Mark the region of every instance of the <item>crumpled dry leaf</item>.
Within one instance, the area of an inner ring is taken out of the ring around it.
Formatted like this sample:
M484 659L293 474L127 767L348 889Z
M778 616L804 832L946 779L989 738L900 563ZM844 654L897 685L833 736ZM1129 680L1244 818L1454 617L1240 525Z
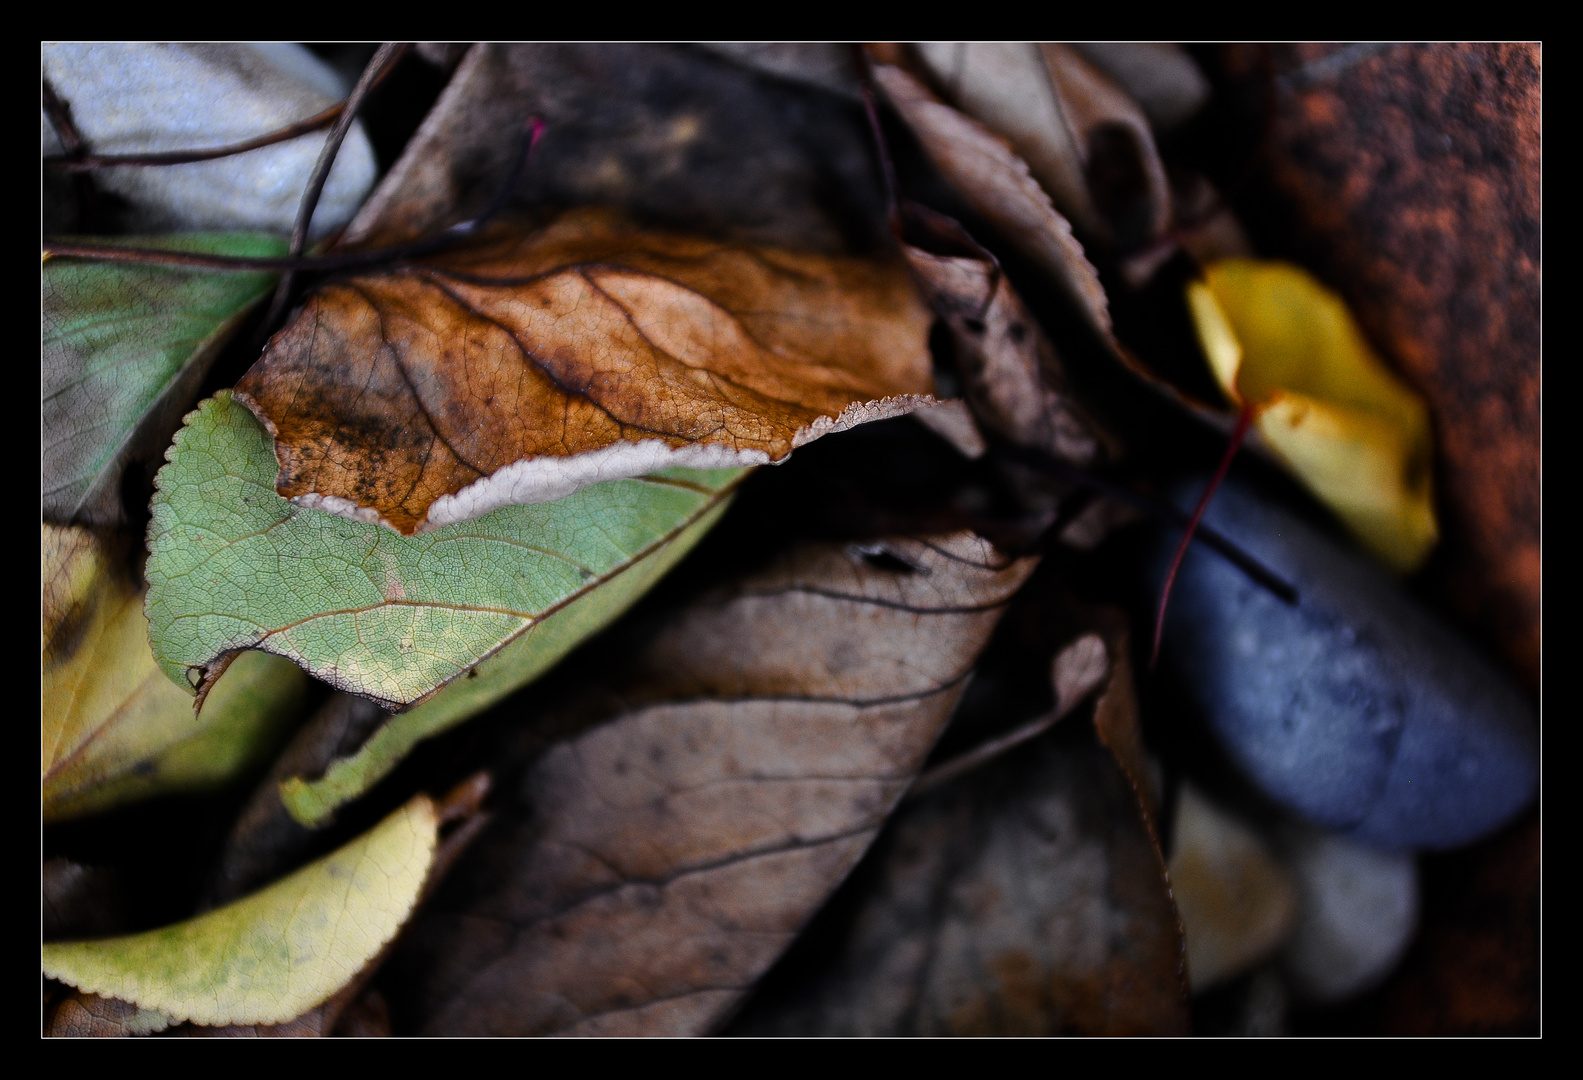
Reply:
M1171 202L1164 171L1147 120L1137 103L1074 47L1060 44L939 42L919 44L916 51L933 78L958 108L1008 140L1064 214L1088 237L1123 250L1135 249L1158 236L1168 224Z
M970 534L929 539L799 546L777 566L670 615L621 677L580 689L574 702L591 695L596 725L553 747L529 767L502 822L464 862L420 917L386 987L406 987L411 1000L392 1003L423 1031L438 1034L703 1034L721 1021L855 863L913 777L947 718L1004 604L1032 569L1032 560L1008 561Z
M698 47L767 75L806 83L857 100L860 95L858 72L852 45L827 42L702 42Z
M1122 612L1077 605L1055 574L1045 573L1021 591L978 670L975 686L947 736L947 746L979 738L924 775L952 777L912 795L891 819L871 854L757 991L727 1033L751 1035L1009 1035L1185 1032L1188 1020L1182 936L1152 818L1157 795L1140 733ZM1097 683L1104 688L1089 719L1066 719L1074 698L1089 694ZM1053 701L1053 712L1006 732L1005 714L1041 708ZM1024 681L1031 665L1052 652L1046 688ZM953 768L960 761L978 766L966 774ZM1023 732L1043 728L1031 742Z
M418 796L363 836L256 894L182 923L141 934L91 941L46 943L41 947L44 974L92 993L121 1000L175 1019L213 1026L287 1023L314 1008L352 980L406 922L429 872L435 851L437 826L434 804L425 796Z
M218 273L142 265L105 263L49 258L43 263L41 314L41 484L43 517L57 524L115 525L123 519L122 473L132 460L158 460L215 357L253 304L266 293L275 275ZM285 240L261 234L188 234L126 239L129 244L226 255L265 256L285 254Z
M1432 441L1426 404L1384 365L1368 343L1342 300L1305 271L1291 264L1247 259L1227 259L1205 266L1203 280L1188 284L1188 301L1202 345L1219 385L1235 403L1256 409L1256 427L1273 453L1339 516L1366 548L1397 572L1410 572L1422 564L1439 537L1432 497Z
M1170 130L1183 124L1204 106L1212 92L1209 81L1181 45L1161 42L1077 42L1073 47L1126 91L1139 105L1156 131Z
M63 1038L89 1038L145 1036L166 1030L172 1023L171 1019L156 1010L145 1009L117 998L74 992L53 1003L45 1020L43 1033L46 1037Z
M1070 298L1100 338L1115 349L1107 297L1097 273L1072 234L1071 227L1030 172L1028 165L1005 140L982 124L940 101L923 83L900 67L877 62L873 67L874 78L921 143L930 160L969 205L1046 272Z
M1097 425L1076 400L1055 349L995 261L952 220L909 205L902 210L905 225L899 247L927 303L948 328L954 344L955 360L970 408L988 429L1013 443L1079 465L1091 464L1104 449Z
M286 498L361 520L377 520L407 534L475 518L499 507L555 501L597 482L641 475L669 467L718 468L774 463L818 436L927 405L933 387L926 341L928 318L897 264L736 245L643 230L602 212L572 212L539 229L503 223L468 245L416 263L329 283L316 292L236 388L236 394L270 429L281 468L276 488Z
M46 821L76 817L140 798L217 787L265 759L280 743L284 727L296 716L308 682L300 670L278 658L259 653L242 654L217 683L195 719L192 698L162 675L149 648L142 598L114 544L85 528L42 528L42 621L41 802Z

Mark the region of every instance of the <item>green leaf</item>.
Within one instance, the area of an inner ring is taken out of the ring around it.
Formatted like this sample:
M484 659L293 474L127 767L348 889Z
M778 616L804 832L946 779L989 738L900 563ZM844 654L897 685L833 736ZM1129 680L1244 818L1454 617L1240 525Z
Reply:
M141 595L115 545L85 528L42 525L41 805L45 821L81 816L140 798L216 788L242 774L277 749L288 724L298 715L307 682L301 671L282 659L259 653L242 653L215 686L195 718L191 694L171 684L159 670L150 651Z
M418 742L449 729L547 671L581 641L618 617L679 561L716 521L728 503L728 496L715 501L656 550L635 562L629 569L542 619L496 654L477 665L474 676L452 682L427 701L390 718L353 756L335 761L317 781L291 776L279 786L282 803L299 822L313 829L326 824L337 807L361 795L391 771Z
M42 458L41 464L42 509L47 520L107 524L119 518L120 473L128 459L159 452L190 403L215 356L250 308L270 288L274 274L221 272L51 258L42 266L41 361ZM261 234L197 234L124 238L126 244L241 256L285 254L285 240Z
M668 470L648 477L600 483L554 503L502 508L475 520L405 538L385 527L290 504L274 492L277 465L267 434L251 413L222 392L188 417L158 478L150 535L148 614L156 659L173 682L187 686L229 651L256 648L288 657L325 682L394 707L415 702L455 679L459 681L378 732L358 761L334 774L340 792L362 789L418 741L471 715L544 671L578 642L624 611L696 542L723 511L744 470Z
M436 846L437 820L432 802L421 794L367 833L333 853L253 895L184 922L154 931L96 941L49 943L42 945L43 974L88 992L117 998L177 1019L208 1025L283 1023L316 1006L347 984L395 935L411 913L430 868Z

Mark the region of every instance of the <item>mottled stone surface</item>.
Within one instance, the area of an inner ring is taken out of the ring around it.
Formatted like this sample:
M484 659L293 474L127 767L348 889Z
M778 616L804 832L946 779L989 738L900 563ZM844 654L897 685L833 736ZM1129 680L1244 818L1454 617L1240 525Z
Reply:
M1495 667L1408 597L1391 577L1360 555L1233 481L1220 490L1205 520L1298 588L1300 601L1292 607L1262 588L1222 557L1196 544L1184 561L1168 615L1163 655L1234 760L1264 792L1314 822L1382 847L1445 848L1468 843L1511 819L1533 796L1538 780L1538 731L1525 698ZM1161 536L1155 561L1156 579L1162 579L1176 536ZM1197 492L1189 487L1180 494L1184 503Z

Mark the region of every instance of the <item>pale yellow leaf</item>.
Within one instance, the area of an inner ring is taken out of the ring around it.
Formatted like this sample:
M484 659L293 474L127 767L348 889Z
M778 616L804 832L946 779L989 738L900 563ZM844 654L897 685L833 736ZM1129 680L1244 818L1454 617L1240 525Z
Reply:
M1427 408L1422 399L1389 370L1368 343L1342 299L1299 267L1280 262L1235 258L1208 264L1202 280L1188 285L1188 303L1216 381L1233 401L1256 408L1258 432L1279 459L1337 514L1365 547L1396 571L1409 572L1421 564L1438 539L1431 484L1432 441Z
M49 943L42 946L43 974L83 990L205 1025L284 1023L316 1006L347 984L395 935L411 913L430 868L436 846L437 820L433 803L421 794L351 843L255 894L184 922L153 931L97 941Z

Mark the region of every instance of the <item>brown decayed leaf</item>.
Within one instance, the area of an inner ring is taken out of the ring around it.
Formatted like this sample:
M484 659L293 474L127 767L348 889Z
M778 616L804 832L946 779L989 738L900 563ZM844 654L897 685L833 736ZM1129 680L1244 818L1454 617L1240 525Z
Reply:
M1030 172L1027 163L1001 138L982 124L938 100L923 83L897 66L874 64L874 77L916 136L932 162L969 205L1046 272L1071 297L1094 330L1108 343L1113 343L1111 321L1106 295L1096 272L1072 234L1071 227Z
M1157 42L1090 42L1075 45L1083 56L1113 79L1142 109L1154 130L1167 130L1181 125L1203 107L1212 91L1209 82L1190 56L1180 45Z
M919 1035L1184 1034L1189 1020L1182 978L1182 940L1159 858L1129 783L1087 725L1061 726L1043 739L903 808L846 889L856 900L810 931L809 952L836 958L778 979L773 974L731 1030L744 1035Z
M926 316L899 265L723 243L637 229L606 212L573 212L542 228L499 224L474 244L421 262L328 284L316 293L237 387L237 394L273 433L281 468L276 488L289 499L412 532L473 518L504 505L554 501L590 484L676 466L715 468L775 462L820 435L926 405L931 388Z
M719 1024L862 854L932 746L1005 602L1032 570L1031 560L1008 562L977 538L961 534L924 541L801 546L775 567L670 616L622 674L584 692L614 703L596 725L551 748L528 769L513 803L419 920L391 987L408 987L414 999L392 1005L422 1032L451 1034L701 1034Z
M1088 196L1094 208L1100 237L1124 250L1132 250L1158 237L1169 224L1172 201L1164 170L1145 115L1137 102L1071 45L1044 43L1039 47L1045 66L1079 146Z
M891 820L870 856L745 1008L729 1033L764 1035L1000 1035L1185 1033L1188 1020L1182 932L1150 815L1151 780L1129 778L1128 766L1145 769L1126 643L1126 619L1118 610L1082 608L1049 576L1024 590L999 644L982 665L986 687L1032 659L1028 631L1047 641L1052 627L1065 627L1044 649L1077 630L1049 665L1056 710L1035 724L1064 716L1072 701L1103 685L1092 725L1068 721L1020 746L1021 727L930 770L926 777L952 773L953 761L974 761L989 746L1017 747L908 801ZM988 719L983 710L1018 706L991 688L957 723L971 727Z
M907 206L903 212L920 219L904 233L900 248L927 303L951 332L956 362L970 407L989 429L1017 445L1046 452L1060 460L1086 465L1100 456L1102 447L1095 422L1076 401L1053 344L1030 315L1004 273L949 219Z
M531 117L541 118L546 127L511 195L513 207L615 206L648 223L743 241L831 252L871 249L883 242L886 205L864 116L856 102L776 78L767 78L697 48L634 44L486 44L473 47L406 148L347 231L345 243L390 243L429 235L479 213L505 184L520 134Z
M1221 55L1226 73L1266 101L1273 94L1264 171L1264 226L1297 241L1320 276L1343 294L1371 338L1428 399L1435 429L1444 542L1430 572L1443 580L1469 628L1494 643L1533 686L1538 686L1541 654L1541 219L1541 48L1533 44L1399 45L1374 49L1307 46L1276 49L1275 61L1292 72L1267 88L1264 55L1254 46L1236 47Z

